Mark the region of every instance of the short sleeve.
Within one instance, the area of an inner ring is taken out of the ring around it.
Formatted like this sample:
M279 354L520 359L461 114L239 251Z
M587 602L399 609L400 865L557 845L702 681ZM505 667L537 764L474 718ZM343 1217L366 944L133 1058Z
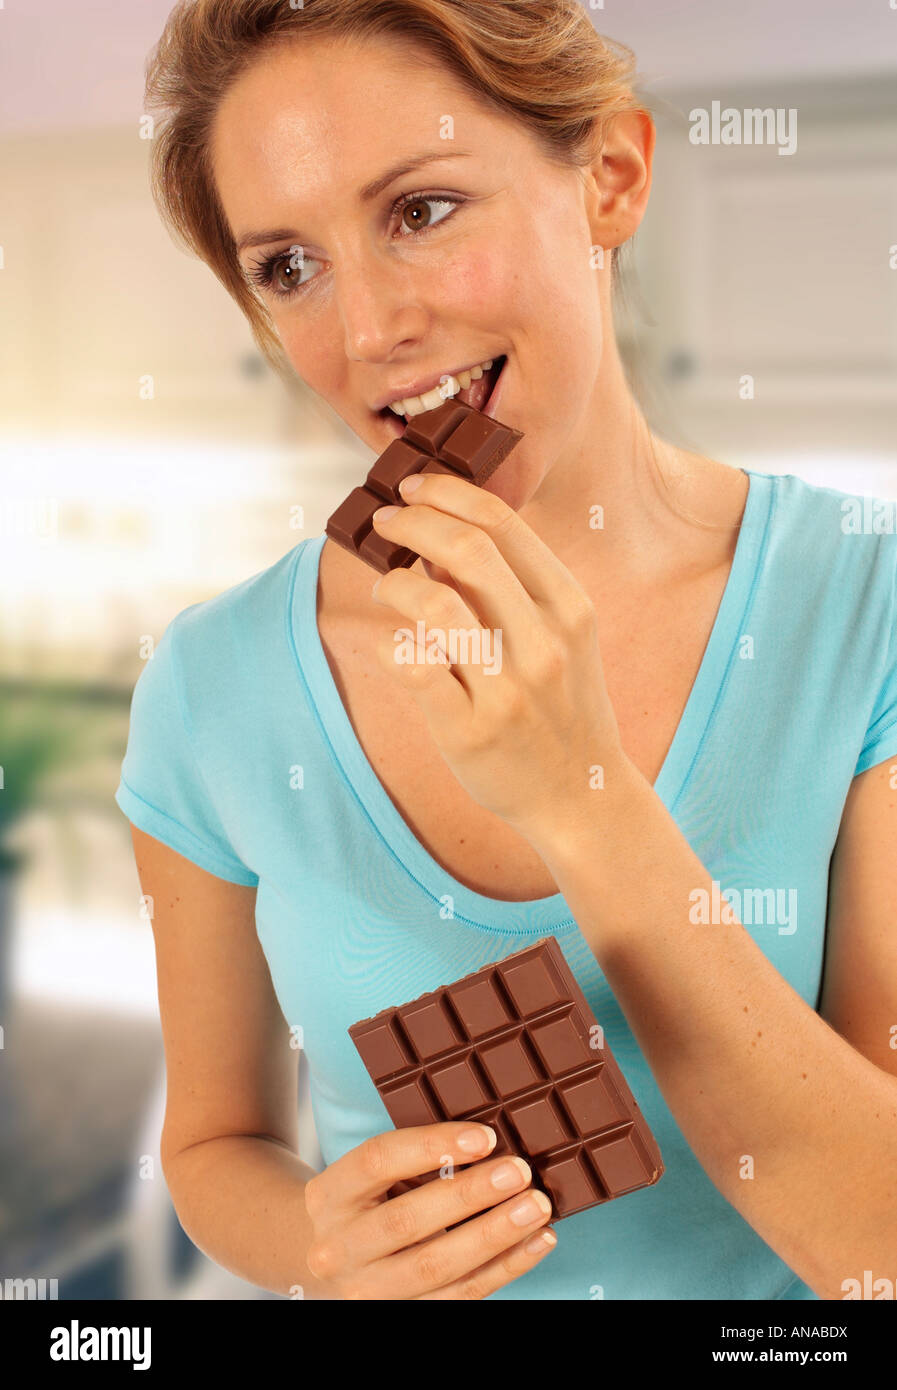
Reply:
M137 680L132 697L128 741L114 801L138 829L161 841L214 876L246 886L257 886L259 877L240 861L228 839L196 758L187 725L178 679L176 617L169 625Z
M856 775L889 758L897 759L897 575L893 584L889 627L887 631L887 653L877 698L871 714L869 725L855 771ZM893 551L897 557L897 544Z

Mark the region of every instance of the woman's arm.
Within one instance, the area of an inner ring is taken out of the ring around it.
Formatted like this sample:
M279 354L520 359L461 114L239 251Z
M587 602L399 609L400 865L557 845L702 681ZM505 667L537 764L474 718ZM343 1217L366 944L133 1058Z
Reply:
M193 1243L214 1262L252 1284L282 1295L300 1298L332 1298L310 1274L304 1258L314 1239L305 1203L304 1188L315 1172L293 1152L264 1136L231 1136L218 1137L183 1151L165 1165L166 1180L181 1224Z
M255 889L220 880L132 825L135 859L143 893L151 898L167 1082L166 1112L160 1150L163 1170L178 1217L191 1240L214 1261L251 1283L285 1295L298 1285L312 1298L318 1290L305 1265L305 1252L312 1238L303 1189L314 1172L298 1156L297 1095L299 1053L290 1047L290 1033L277 1001L255 927Z
M897 1259L897 1051L893 1050L897 1009L897 798L889 783L887 764L854 778L831 867L825 1005L837 1032L800 998L739 923L695 926L689 919L691 893L711 890L711 878L651 786L627 758L608 772L605 789L587 793L565 839L538 846L618 1000L682 1132L715 1185L781 1258L823 1299L843 1299L845 1278L894 1277Z

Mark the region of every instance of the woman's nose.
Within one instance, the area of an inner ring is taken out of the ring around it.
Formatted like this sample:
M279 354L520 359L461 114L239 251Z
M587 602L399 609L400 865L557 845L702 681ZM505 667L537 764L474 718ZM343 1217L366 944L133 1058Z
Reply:
M347 358L356 361L385 361L401 343L415 341L425 330L426 313L417 296L415 280L404 267L384 265L383 260L354 257L351 264L335 274L335 290L337 307L343 328Z

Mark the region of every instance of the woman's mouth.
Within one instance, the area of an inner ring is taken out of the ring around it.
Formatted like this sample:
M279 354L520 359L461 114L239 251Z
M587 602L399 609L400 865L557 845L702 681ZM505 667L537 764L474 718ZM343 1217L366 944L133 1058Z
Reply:
M452 398L486 414L493 415L499 387L508 360L506 354L493 359L490 366L478 377L471 376L467 385L462 385L458 378L451 378L440 389L440 400ZM390 406L384 407L379 413L385 421L392 437L400 437L409 421L416 414L422 413L423 409L433 409L440 403L425 405L419 397L396 404L411 407L407 414L399 414ZM460 373L462 381L468 373ZM450 389L453 384L458 390Z

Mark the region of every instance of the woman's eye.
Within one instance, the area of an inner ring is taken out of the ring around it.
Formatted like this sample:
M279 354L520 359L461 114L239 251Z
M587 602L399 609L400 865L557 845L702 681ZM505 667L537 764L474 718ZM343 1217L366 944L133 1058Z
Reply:
M310 267L316 267L321 263L310 257L305 257L301 247L295 245L287 252L265 258L251 267L249 273L252 280L263 288L268 289L278 298L287 298L306 286L314 276L307 273Z
M461 200L435 196L413 195L404 199L400 205L402 234L404 236L436 225L445 219ZM430 206L443 209L437 216L430 212Z
M306 284L313 277L314 271L309 272L309 267L315 267L318 263L312 258L306 258L298 248L292 248L289 255L278 260L272 270L274 288L278 293L288 294L300 286Z

